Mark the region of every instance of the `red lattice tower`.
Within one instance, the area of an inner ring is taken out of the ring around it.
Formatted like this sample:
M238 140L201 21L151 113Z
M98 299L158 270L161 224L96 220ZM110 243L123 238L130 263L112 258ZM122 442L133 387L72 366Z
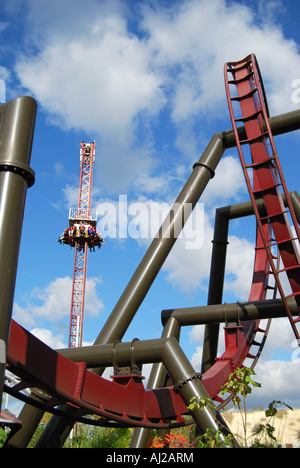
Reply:
M101 236L96 229L97 218L95 210L91 210L91 198L92 184L93 166L95 158L95 143L86 143L82 142L80 152L80 179L78 205L77 208L71 208L69 215L69 226L60 237L59 242L69 245L75 249L72 289L70 318L69 341L69 347L77 347L82 345L84 307L88 248L95 251L95 246L100 247L104 242Z
M82 244L76 240L74 245L75 249L72 290L70 318L69 341L69 347L82 346L84 309L85 289L86 282L87 252L88 245L87 241ZM78 205L77 213L73 213L70 209L69 222L70 227L75 226L77 220L82 225L88 225L92 222L96 224L96 218L92 220L90 209L93 166L95 155L95 144L87 145L82 141L80 155L80 179Z

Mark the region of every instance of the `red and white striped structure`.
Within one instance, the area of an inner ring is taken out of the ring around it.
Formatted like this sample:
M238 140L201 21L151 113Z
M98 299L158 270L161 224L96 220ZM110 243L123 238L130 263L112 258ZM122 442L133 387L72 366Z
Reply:
M75 247L73 277L71 303L69 338L69 347L77 347L82 345L83 328L84 308L88 246L88 242L84 242L75 240L74 247ZM97 221L95 211L91 212L91 194L92 184L93 166L95 158L95 143L87 144L82 141L80 152L80 180L78 204L77 210L71 207L69 217L69 227L72 228L77 225L82 225L86 228L90 225L95 228Z

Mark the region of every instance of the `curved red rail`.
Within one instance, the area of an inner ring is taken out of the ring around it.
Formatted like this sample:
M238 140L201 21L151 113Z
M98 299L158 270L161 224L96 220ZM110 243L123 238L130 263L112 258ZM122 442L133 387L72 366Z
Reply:
M290 297L284 292L281 279L281 274L286 273L292 292L289 296L294 296L300 309L300 258L297 243L299 243L300 231L284 178L270 126L265 94L263 84L255 55L251 54L239 62L230 62L225 65L225 84L229 110L241 163L247 186L256 218L257 224L276 284L281 296L295 336L300 344L300 336L296 325L300 318L293 318L286 299ZM274 263L272 249L277 248L283 263L283 268L279 270ZM265 213L260 213L255 201L258 196L264 200ZM263 227L265 223L269 223L274 239L265 236ZM239 135L238 128L241 124L245 127L246 138ZM281 190L283 190L287 204L286 208L283 201ZM296 238L292 232L292 226L295 230Z

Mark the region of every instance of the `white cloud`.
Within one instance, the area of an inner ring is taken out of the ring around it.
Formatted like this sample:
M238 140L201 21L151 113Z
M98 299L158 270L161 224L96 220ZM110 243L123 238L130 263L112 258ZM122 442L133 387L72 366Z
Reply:
M4 66L0 66L0 78L5 81L10 79L10 74L9 70L5 67ZM1 23L0 25L0 30L1 28Z
M36 323L31 313L30 308L25 307L21 307L18 303L14 303L13 310L13 319L15 320L23 326L27 328L35 325Z
M252 280L254 261L254 246L251 242L244 238L239 238L235 236L229 236L229 243L227 252L228 252L226 260L226 273L227 277L225 278L224 291L230 291L234 293L238 300L247 300L250 292Z
M214 178L210 181L205 190L201 199L206 204L211 206L213 204L217 202L219 207L226 204L231 199L230 203L238 200L241 195L246 193L246 185L240 162L238 158L230 155L226 155L221 160L216 169Z
M204 211L203 224L200 234L199 241L200 246L188 249L184 238L178 238L162 269L166 272L167 281L171 282L173 286L183 291L190 292L198 288L202 289L205 288L203 281L206 280L209 274L211 255L211 241L213 237L213 232L210 220Z
M87 278L86 283L86 290L85 309L85 313L93 317L98 317L99 313L103 311L104 307L104 305L102 301L98 296L97 291L97 284L101 283L102 282L100 278Z
M36 328L31 330L31 333L44 343L53 349L58 349L65 348L66 344L64 343L63 336L62 334L55 336L53 334L50 330L41 328Z
M260 404L265 407L273 400L284 401L291 406L295 408L299 406L299 397L297 389L298 389L300 383L299 379L300 361L298 362L278 360L270 360L266 361L259 361L255 369L256 375L255 380L261 383L261 388L254 393L253 398L249 397L252 404Z
M76 38L70 43L53 43L48 45L39 56L19 63L17 67L18 73L22 80L24 87L33 89L37 98L50 113L59 117L65 126L79 128L87 132L112 138L118 131L118 138L126 145L132 135L135 115L144 110L151 112L156 112L156 102L160 108L160 98L159 83L157 79L149 69L145 54L137 39L128 37L120 20L109 24L102 40L92 41L81 40Z
M202 351L203 351L202 347L198 347L197 345L196 350L192 356L191 361L191 363L193 367L196 372L200 372L201 371L202 357Z
M255 10L248 6L233 2L229 6L222 0L214 0L210 2L196 0L182 3L176 6L176 11L162 8L155 11L148 9L144 17L144 25L150 36L149 42L157 53L155 57L156 63L166 71L168 67L177 67L177 75L173 85L173 118L177 121L181 121L196 113L202 115L207 113L216 112L216 106L224 102L224 88L222 71L225 62L238 60L252 52L256 53L258 60L262 62L265 78L271 86L270 97L272 102L276 98L280 101L274 102L273 111L278 112L284 110L280 104L285 100L285 108L291 104L290 92L287 96L285 85L290 85L288 75L278 65L282 59L292 74L299 72L300 60L295 42L284 38L279 26L267 24L258 25Z
M66 277L62 278L57 278L56 280L52 281L44 288L35 288L32 292L32 298L41 304L31 306L31 312L34 317L41 317L53 321L58 320L70 313L71 296L72 286L72 281L70 277Z
M23 87L31 92L55 122L66 128L76 128L100 139L98 150L103 154L99 175L104 183L109 180L112 188L125 187L141 171L150 173L153 166L153 148L152 133L162 110L167 111L175 124L177 133L173 141L186 155L197 150L202 119L207 120L225 115L229 117L226 103L223 79L223 65L228 60L238 60L252 52L256 53L262 70L272 114L295 108L291 98L291 81L300 76L300 57L295 42L284 37L280 28L269 15L269 22L257 23L256 11L248 6L233 2L229 5L223 0L188 0L165 7L157 2L156 7L145 5L133 11L139 21L140 30L130 30L130 5L117 1L100 3L92 0L85 6L78 0L71 2L40 2L36 1L26 3L28 8L27 26L35 53L19 59L16 65L16 71ZM137 135L143 128L143 138Z
M295 338L289 321L287 317L282 317L284 318L273 319L271 323L269 334L264 348L262 357L265 360L273 357L276 350L280 349L280 351L290 354L290 360L294 352L297 347L295 349Z
M72 286L72 279L69 277L62 278L56 278L43 288L35 288L26 298L26 304L24 308L18 304L14 303L14 319L23 326L33 326L38 321L60 322L70 315ZM85 313L91 316L97 316L103 310L104 306L102 302L98 297L96 287L101 280L97 278L87 278L86 282L85 303Z

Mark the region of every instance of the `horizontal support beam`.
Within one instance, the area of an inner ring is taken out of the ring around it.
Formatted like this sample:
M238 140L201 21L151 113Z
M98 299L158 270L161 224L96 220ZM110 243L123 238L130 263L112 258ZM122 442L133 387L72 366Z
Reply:
M212 324L234 322L241 322L251 320L261 320L265 319L286 317L286 309L281 299L270 300L249 302L240 302L229 304L220 304L197 307L171 309L162 311L162 322L164 326L171 316L177 321L180 326ZM293 316L299 316L298 308L294 298L289 298L288 303Z
M262 319L286 317L286 314L284 305L281 299L270 300L227 304L212 305L206 306L174 309L162 311L162 320L164 325L170 317L176 320L180 326L185 326L198 325L212 323L223 323ZM85 362L88 368L93 368L99 366L107 367L112 366L115 359L119 365L125 366L130 364L133 352L135 362L140 364L162 362L163 358L163 350L165 346L165 341L171 338L162 338L153 340L135 341L133 350L131 343L124 343L96 345L74 348L58 349L59 353L75 362ZM296 304L294 298L288 299L289 306L293 315L298 316L298 309Z

